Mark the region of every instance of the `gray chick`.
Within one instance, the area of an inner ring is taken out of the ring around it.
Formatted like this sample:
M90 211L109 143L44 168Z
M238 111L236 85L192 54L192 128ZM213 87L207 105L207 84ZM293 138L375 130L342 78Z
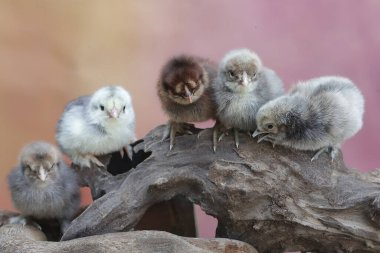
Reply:
M119 86L107 86L97 90L93 95L79 97L67 105L57 125L56 139L62 151L71 158L74 164L84 167L90 167L92 162L101 167L105 166L95 156L108 154L119 150L123 156L124 147L130 159L132 155L132 149L130 145L135 139L135 116L130 95L125 89Z
M344 77L332 76L326 76L298 83L289 94L278 98L265 104L259 111L257 115L257 124L258 128L254 135L264 134L259 139L259 141L266 140L273 143L293 148L299 150L310 150L317 151L312 160L317 159L322 152L328 152L333 160L336 156L340 146L343 141L351 137L361 129L364 110L364 98L359 90L352 81Z
M18 166L13 169L8 177L8 182L12 198L14 205L24 216L39 219L59 219L63 233L79 210L80 204L80 189L77 176L74 171L67 167L59 150L54 146L46 142L38 141L25 146L21 152Z
M235 144L239 148L238 129L247 132L256 130L256 114L260 107L270 100L276 98L284 93L283 87L283 83L273 70L263 67L261 60L255 53L247 49L240 49L231 51L225 55L220 64L217 79L215 85L215 98L217 105L217 114L218 120L225 129L234 128ZM214 151L216 148L216 143L217 127L214 130Z

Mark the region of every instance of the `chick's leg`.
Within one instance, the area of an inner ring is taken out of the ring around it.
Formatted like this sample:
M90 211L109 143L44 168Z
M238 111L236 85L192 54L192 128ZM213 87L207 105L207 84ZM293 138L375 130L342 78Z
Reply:
M177 134L177 133L181 135L187 134L190 135L195 133L192 131L194 128L195 127L191 124L185 123L180 123L171 121L170 120L168 124L169 126L169 132L170 144L169 149L172 150L174 146L175 142L175 137Z
M330 148L329 146L329 150L328 152L330 153L331 161L334 161L337 156L339 153L339 147L335 147L331 146Z
M212 143L213 141L213 151L216 152L218 139L218 131L217 127L214 126L213 129L213 135L212 139L213 137Z
M216 152L218 139L218 134L221 128L223 127L221 123L217 120L216 121L212 129L212 139L213 147L213 151Z
M174 146L175 140L176 130L174 126L173 127L173 123L170 128L170 141L169 150L172 150Z
M171 126L170 122L168 122L165 127L164 132L163 130L163 135L161 141L164 141L165 140L170 136Z

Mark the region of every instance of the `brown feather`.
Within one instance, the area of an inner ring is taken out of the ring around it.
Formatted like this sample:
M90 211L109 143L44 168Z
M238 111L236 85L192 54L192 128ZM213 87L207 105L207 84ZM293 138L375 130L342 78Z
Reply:
M196 57L182 55L171 59L167 63L163 68L158 83L158 93L162 106L162 107L172 121L179 122L198 122L210 119L214 119L216 114L215 103L212 97L212 90L211 83L215 80L217 72L217 65L207 60ZM192 102L189 101L185 87L192 93Z

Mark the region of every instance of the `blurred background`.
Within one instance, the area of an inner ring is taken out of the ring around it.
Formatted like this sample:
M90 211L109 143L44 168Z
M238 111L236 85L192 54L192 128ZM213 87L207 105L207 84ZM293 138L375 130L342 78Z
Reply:
M161 67L169 57L181 53L195 54L219 61L228 50L245 47L255 50L261 57L264 64L276 71L283 80L287 88L296 81L324 75L342 75L351 78L363 92L366 100L365 126L355 137L345 143L343 151L347 166L367 171L380 167L380 121L379 117L380 101L380 1L374 0L317 0L311 1L277 0L194 0L190 1L160 0L123 1L119 0L34 0L1 0L0 5L0 191L0 209L13 210L5 177L16 163L19 151L24 144L39 139L55 142L54 136L56 123L68 101L82 95L91 93L103 85L120 84L129 90L132 95L137 118L137 134L140 139L154 127L165 122L166 118L160 108L155 86ZM214 237L216 220L207 216L196 206L198 229L200 237ZM84 192L85 202L89 201L88 193Z

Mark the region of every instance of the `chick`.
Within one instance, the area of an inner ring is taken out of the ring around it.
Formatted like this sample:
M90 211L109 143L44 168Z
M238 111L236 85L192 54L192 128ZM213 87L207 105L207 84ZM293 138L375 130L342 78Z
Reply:
M93 95L80 97L68 104L65 109L57 125L56 139L62 151L72 159L73 163L83 167L90 167L92 162L101 167L105 166L95 156L112 153L120 150L123 156L123 149L126 148L129 157L131 158L132 154L132 149L130 145L135 139L135 117L130 95L126 90L119 86L108 86L97 90Z
M273 143L289 147L300 150L310 150L317 151L312 160L317 159L322 152L329 152L332 160L336 157L340 146L343 141L351 137L361 129L364 109L364 99L361 93L354 83L347 78L335 76L325 76L298 83L289 95L285 95L267 103L259 111L256 118L258 128L254 135L264 134L258 141L267 140Z
M18 166L13 169L8 177L8 182L14 206L25 216L40 219L56 219L60 220L62 232L64 231L78 212L80 205L80 189L77 176L65 163L59 150L54 146L46 142L38 141L25 146L21 153Z
M186 122L201 122L210 119L215 119L216 111L215 103L212 97L213 92L211 83L216 79L216 65L208 60L196 57L183 55L175 57L168 61L163 68L157 85L158 89L158 93L163 109L169 118L168 127L164 134L163 140L170 136L170 150L172 150L176 133L184 134L191 133Z
M256 130L256 114L259 108L268 101L277 97L284 93L283 87L283 83L273 70L263 67L261 60L255 53L247 49L240 49L231 51L225 55L220 64L217 79L215 85L215 98L217 105L217 115L218 119L225 129L234 128L235 144L239 148L238 130L249 132ZM216 142L214 138L214 151L216 148Z

